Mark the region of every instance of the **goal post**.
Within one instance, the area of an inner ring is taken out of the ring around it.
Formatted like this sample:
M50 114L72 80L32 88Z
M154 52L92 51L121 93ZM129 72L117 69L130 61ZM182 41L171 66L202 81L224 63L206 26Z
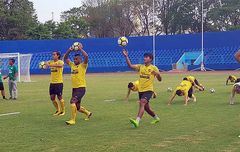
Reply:
M8 74L8 62L10 58L16 59L15 60L15 65L17 66L18 70L18 82L31 82L30 71L30 64L32 56L32 54L28 54L14 53L0 53L0 68L4 76Z

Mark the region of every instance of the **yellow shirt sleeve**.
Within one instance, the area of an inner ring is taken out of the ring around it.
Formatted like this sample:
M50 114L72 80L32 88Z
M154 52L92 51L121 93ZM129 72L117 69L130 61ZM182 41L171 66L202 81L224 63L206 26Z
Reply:
M64 62L61 60L59 60L58 65L64 65Z
M159 72L159 70L157 66L154 66L153 69L153 71L158 72Z
M140 71L141 64L137 64L135 69L136 71Z
M87 69L88 65L89 64L81 63L81 67L84 67L82 68Z
M73 62L69 62L70 69L71 68L75 65L74 64Z

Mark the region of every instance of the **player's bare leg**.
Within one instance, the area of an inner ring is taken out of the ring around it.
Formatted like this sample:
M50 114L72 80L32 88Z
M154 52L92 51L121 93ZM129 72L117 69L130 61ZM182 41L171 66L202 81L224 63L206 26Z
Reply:
M147 100L145 99L141 99L139 105L139 109L138 114L136 120L132 119L130 119L130 121L134 126L136 129L139 125L139 123L144 113L145 109L145 105L147 104Z
M145 104L145 107L144 108L147 113L151 116L154 117L155 115L155 114L151 109L149 105L149 103Z
M151 124L155 124L159 122L160 120L160 118L154 113L150 107L149 103L148 102L145 106L145 111L155 119L151 122Z
M5 99L6 99L5 95L5 91L3 90L1 90L1 94L4 100Z
M153 92L152 98L156 98L157 97L157 93L155 92Z
M195 95L193 93L192 96L193 102L197 102L197 99Z

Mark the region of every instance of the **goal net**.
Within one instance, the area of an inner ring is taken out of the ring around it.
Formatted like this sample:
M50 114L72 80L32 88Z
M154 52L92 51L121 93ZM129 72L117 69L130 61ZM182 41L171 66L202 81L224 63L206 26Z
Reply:
M0 53L0 68L2 75L7 75L8 73L8 63L10 58L16 59L15 60L15 65L17 66L18 70L18 81L21 82L31 82L30 73L30 64L32 56L32 54L28 54L12 53Z

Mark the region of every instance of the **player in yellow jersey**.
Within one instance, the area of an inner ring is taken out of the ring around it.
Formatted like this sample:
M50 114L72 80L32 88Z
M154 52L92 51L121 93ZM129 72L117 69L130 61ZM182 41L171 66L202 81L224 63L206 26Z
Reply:
M65 62L70 66L71 70L72 92L72 97L70 101L71 107L71 119L68 121L66 121L67 126L68 125L74 125L76 121L76 119L77 111L82 112L81 109L81 103L82 99L85 94L86 90L86 73L88 65L88 55L83 49L82 43L81 45L80 43L79 50L84 57L84 61L82 63L81 55L79 54L75 54L74 57L74 62L71 62L70 58L69 60L69 55L72 51L73 53L73 49L71 48L67 51L64 57ZM85 112L87 112L89 116L90 117L92 113L88 111L85 108Z
M49 92L51 100L53 104L56 109L56 112L53 114L56 115L61 116L65 115L65 108L64 101L62 97L63 87L63 69L64 63L61 59L60 61L61 56L60 52L56 51L55 51L53 52L52 53L52 60L45 62L45 65L50 68L51 72L51 76L50 83ZM56 95L59 101L59 103L56 99Z
M131 125L132 123L135 128L139 127L139 123L145 111L155 119L152 122L152 124L158 123L160 120L159 118L153 111L150 107L150 103L149 102L152 96L153 92L153 85L155 77L160 81L162 80L160 73L157 67L153 65L152 66L153 56L151 53L145 53L144 56L144 64L132 64L128 56L128 54L127 50L123 49L123 54L126 60L127 66L139 72L139 85L138 89L139 97L139 109L136 120L134 119L130 119Z
M194 102L196 102L196 98L193 93L194 92L193 85L192 83L185 78L184 79L180 84L179 87L178 85L174 92L168 103L168 105L170 105L175 97L177 96L175 95L182 96L184 97L184 105L187 105L190 98L192 98Z
M185 79L191 82L194 87L201 91L204 91L204 86L201 84L199 82L194 76L188 76L183 79Z
M139 82L139 80L136 81L132 82L131 81L128 85L128 90L126 98L126 101L128 101L129 97L132 91L133 92L138 92ZM157 95L156 92L153 92L152 98L156 98Z
M228 85L230 80L231 83L235 83L236 82L238 78L237 77L233 75L229 75L226 81L226 85Z
M240 79L237 79L235 82L235 83L232 88L230 101L230 105L234 105L235 101L234 102L235 96L236 94L240 94Z

